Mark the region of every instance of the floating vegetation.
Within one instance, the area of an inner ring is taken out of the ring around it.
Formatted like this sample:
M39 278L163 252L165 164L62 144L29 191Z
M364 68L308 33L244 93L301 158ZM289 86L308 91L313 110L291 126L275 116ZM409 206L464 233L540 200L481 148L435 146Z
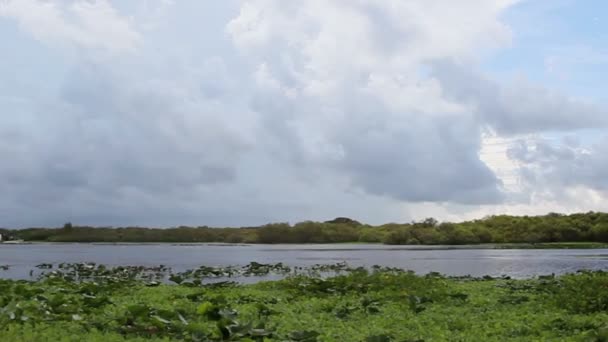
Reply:
M172 272L171 268L162 265L154 267L136 266L120 266L110 267L93 263L75 263L45 264L37 265L36 268L44 270L39 273L37 279L56 278L62 278L69 281L125 282L138 281L145 281L148 286L156 286L163 282L186 286L200 286L209 282L223 279L251 277L265 277L271 275L285 277L303 274L313 276L328 276L358 270L350 267L345 262L331 265L315 265L311 267L289 267L282 263L270 264L252 262L243 266L227 266L223 267L201 266L195 269L181 272ZM31 277L35 274L30 272Z

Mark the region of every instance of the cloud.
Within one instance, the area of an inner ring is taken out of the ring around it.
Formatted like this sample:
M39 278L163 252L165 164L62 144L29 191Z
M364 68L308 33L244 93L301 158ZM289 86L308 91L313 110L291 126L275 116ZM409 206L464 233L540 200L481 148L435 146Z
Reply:
M587 146L571 138L553 141L547 139L539 138L532 140L520 141L509 150L509 156L521 164L521 173L524 177L525 182L531 187L550 196L557 198L567 196L563 189L572 188L583 188L596 191L604 195L608 195L608 182L605 176L608 171L608 158L605 153L608 149L608 139L604 137L598 142Z
M249 149L252 142L247 132L247 110L236 111L236 105L227 100L230 92L220 87L212 91L198 79L218 73L218 60L202 64L198 74L174 74L169 79L151 70L139 70L133 65L128 65L125 69L85 63L75 67L66 77L58 96L47 103L40 103L29 115L39 128L28 130L29 120L14 124L17 134L0 137L0 154L4 160L11 160L0 167L0 177L8 181L6 201L23 205L13 215L39 207L55 208L54 215L84 219L102 217L102 212L108 215L106 222L113 222L112 217L127 219L150 217L175 217L175 211L187 211L180 207L187 197L198 200L199 188L218 187L234 181L239 159ZM42 210L28 219L36 223L36 216L44 214ZM145 214L144 208L155 210L155 214Z
M439 82L423 73L429 62L449 56L471 59L471 48L479 46L494 47L497 41L509 42L509 30L496 19L496 15L513 2L470 1L457 9L468 15L457 15L439 3L385 1L380 3L368 1L339 2L335 1L307 1L293 2L288 5L278 1L248 1L243 4L240 14L227 27L237 47L259 67L256 74L259 88L253 107L265 120L267 129L280 140L287 156L304 166L311 163L349 178L353 186L375 195L385 195L403 201L450 201L466 203L483 203L501 201L500 183L478 156L480 145L480 129L460 103L444 99Z
M604 126L601 109L528 83L503 84L481 75L479 58L511 43L512 33L500 16L518 1L466 0L456 5L443 1L320 1L253 0L237 2L162 1L131 4L106 1L0 1L0 18L5 17L43 44L28 43L29 51L16 42L13 52L70 55L56 71L39 78L49 65L32 63L30 73L19 74L24 87L4 84L0 104L12 114L0 117L0 177L8 181L0 200L0 215L13 225L60 224L67 220L91 224L192 224L243 225L349 216L376 223L407 220L434 212L452 218L482 206L506 205L513 198L493 168L480 158L484 134L491 129L503 136ZM526 160L512 154L520 164L538 164L538 155ZM15 54L5 62L22 69Z
M468 66L446 61L440 61L433 64L432 73L440 83L445 95L452 100L467 106L481 123L490 127L496 132L502 135L512 135L556 131L566 132L576 130L603 127L608 126L608 112L604 109L590 103L555 92L520 79L510 84L501 84L485 77Z
M37 39L49 43L58 43L83 49L92 49L110 54L115 54L132 51L136 49L142 38L138 32L134 30L128 19L121 16L107 0L84 1L69 1L15 0L5 0L0 3L0 16L15 20L21 29L30 33Z

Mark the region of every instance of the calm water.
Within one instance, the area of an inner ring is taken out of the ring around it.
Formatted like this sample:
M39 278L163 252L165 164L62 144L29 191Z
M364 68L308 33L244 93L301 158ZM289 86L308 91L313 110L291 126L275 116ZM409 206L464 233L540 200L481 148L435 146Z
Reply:
M352 266L365 266L380 265L412 270L423 275L433 271L448 275L496 276L505 275L520 278L552 273L559 274L574 272L581 269L608 269L608 249L578 250L574 249L536 250L448 249L440 247L428 247L367 245L233 245L199 244L182 245L176 244L131 244L115 245L93 244L31 244L29 245L0 245L0 265L11 265L10 270L0 272L0 277L27 278L30 270L40 263L85 262L92 262L110 265L134 265L157 266L162 264L170 267L175 271L182 271L204 265L214 266L245 265L252 261L263 263L273 263L282 262L290 266L301 266L346 262Z

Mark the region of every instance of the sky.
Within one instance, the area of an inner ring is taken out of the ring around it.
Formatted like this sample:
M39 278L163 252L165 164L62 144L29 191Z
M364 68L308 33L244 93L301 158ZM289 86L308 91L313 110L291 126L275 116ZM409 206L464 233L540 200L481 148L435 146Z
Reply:
M608 73L608 3L600 0L241 0L111 0L0 0L0 227L59 226L68 221L81 225L112 226L142 225L160 227L183 225L238 226L350 217L368 223L407 222L433 216L442 221L458 221L498 214L531 215L608 210L608 96L604 88Z

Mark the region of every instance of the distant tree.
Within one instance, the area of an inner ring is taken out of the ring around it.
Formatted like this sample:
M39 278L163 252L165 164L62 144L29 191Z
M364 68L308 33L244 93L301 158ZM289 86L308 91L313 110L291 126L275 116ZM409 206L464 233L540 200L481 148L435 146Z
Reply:
M412 240L412 236L410 230L405 227L400 227L393 229L387 234L384 239L383 243L390 245L403 245L407 243Z
M606 223L601 223L597 225L592 229L592 236L595 241L600 242L608 242L608 224Z
M431 217L429 218L427 218L421 222L419 223L424 227L433 227L437 226L439 222L435 219Z
M267 243L271 244L276 243L289 243L295 241L291 241L291 226L287 223L274 223L272 224L268 224L260 227L256 230L258 238L258 242L263 243Z
M412 229L412 235L414 235L416 240L421 244L425 244L432 245L440 244L442 241L442 237L440 232L436 228L430 229L426 227L422 227L422 229Z
M365 225L346 217L340 217L324 222L307 221L298 223L293 226L287 223L270 224L258 227L226 228L196 227L182 226L166 229L161 229L138 227L125 227L121 228L74 226L69 221L59 228L28 228L17 230L0 230L1 234L28 241L83 242L112 242L116 241L137 242L227 242L260 243L328 243L361 241L366 242L383 242L389 244L459 244L491 243L596 241L608 243L608 213L591 212L566 215L554 213L542 216L518 216L502 215L488 216L483 219L456 223L445 222L441 223L432 218L410 223L389 223L378 226Z
M355 220L345 217L338 217L334 219L333 220L327 221L324 223L335 224L342 224L354 226L358 226L362 225L361 223Z

